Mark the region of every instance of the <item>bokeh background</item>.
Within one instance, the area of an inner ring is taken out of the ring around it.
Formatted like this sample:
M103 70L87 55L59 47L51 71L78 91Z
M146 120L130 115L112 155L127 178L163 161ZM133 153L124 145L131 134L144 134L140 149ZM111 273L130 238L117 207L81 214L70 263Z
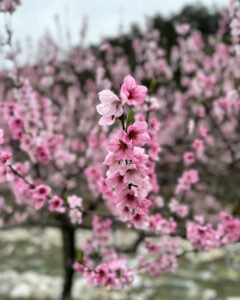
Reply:
M175 14L181 11L183 7L190 6L198 6L203 5L212 10L216 9L220 9L228 6L228 0L205 0L201 1L193 0L147 0L131 0L127 1L111 0L105 0L101 1L97 0L88 1L80 0L41 0L37 1L27 0L22 0L22 4L15 13L12 22L14 29L14 38L20 40L30 37L36 41L47 31L49 31L56 36L56 31L54 17L58 16L61 21L62 26L68 27L72 37L73 42L77 43L79 36L79 31L84 18L88 18L88 33L86 38L87 42L92 43L99 42L102 37L113 37L119 33L119 29L126 33L129 31L133 23L135 23L142 28L144 25L144 15L152 16L157 14L161 14L165 17Z
M170 46L175 37L171 35L174 22L186 22L193 23L206 34L216 33L219 11L228 6L228 0L185 1L181 0L121 0L94 0L90 1L76 0L22 0L22 4L11 19L11 25L13 32L13 44L21 43L23 49L27 49L21 56L22 65L26 61L34 61L39 53L39 40L46 35L50 35L64 48L78 46L80 34L83 27L87 29L84 43L98 45L102 39L109 39L114 43L115 37L121 34L126 34L130 38L139 32L145 23L145 16L153 16L156 26L168 40L166 47ZM191 255L180 261L180 267L177 273L164 275L157 279L139 278L131 289L123 292L116 292L108 293L100 289L88 288L82 280L76 278L73 290L73 298L78 299L140 299L177 300L194 299L198 300L217 299L235 300L240 299L240 264L239 257L240 249L238 245L224 249L214 250L207 254ZM0 299L10 298L19 299L57 299L60 295L63 271L62 264L62 245L60 232L56 229L50 229L36 228L32 229L17 229L0 232ZM77 239L79 244L88 234L88 233L77 232ZM0 21L2 29L6 21L3 17ZM1 67L8 66L2 59Z

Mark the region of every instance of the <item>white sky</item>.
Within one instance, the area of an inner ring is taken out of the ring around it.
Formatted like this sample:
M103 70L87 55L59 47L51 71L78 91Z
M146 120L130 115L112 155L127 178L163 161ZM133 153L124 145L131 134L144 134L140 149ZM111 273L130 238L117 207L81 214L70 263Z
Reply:
M119 25L121 22L124 31L127 31L131 24L136 21L141 26L144 20L143 15L153 15L159 12L165 15L178 11L186 4L196 4L200 1L194 0L22 0L22 4L13 15L12 20L12 25L15 39L22 41L29 37L36 41L45 33L47 29L56 36L56 30L53 15L59 15L63 26L68 25L74 42L78 41L79 31L84 16L88 16L89 22L88 37L88 41L95 42L104 36L111 36L118 33ZM212 7L215 3L220 7L228 5L229 0L203 0L200 2Z

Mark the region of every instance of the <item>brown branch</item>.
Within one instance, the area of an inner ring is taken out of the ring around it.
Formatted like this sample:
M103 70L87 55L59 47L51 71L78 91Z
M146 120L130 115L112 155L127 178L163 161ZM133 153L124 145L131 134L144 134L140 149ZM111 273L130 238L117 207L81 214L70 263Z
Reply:
M30 183L26 178L15 169L11 166L13 165L9 165L9 167L12 172L13 173L17 176L24 180L25 183L29 185L31 189L35 189L36 188L34 184Z

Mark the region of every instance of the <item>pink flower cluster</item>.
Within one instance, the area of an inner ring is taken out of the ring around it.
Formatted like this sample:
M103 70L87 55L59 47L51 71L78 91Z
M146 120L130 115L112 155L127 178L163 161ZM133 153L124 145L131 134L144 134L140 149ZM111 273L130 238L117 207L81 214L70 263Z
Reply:
M185 218L188 214L188 206L183 204L180 204L177 200L173 198L170 202L168 206L169 206L170 210L172 213L176 213L176 215L180 216L178 217Z
M109 233L111 229L111 223L109 220L101 221L96 215L93 219L93 233L92 237L88 238L83 248L84 257L81 262L75 262L73 266L77 273L81 275L85 278L89 285L101 285L115 289L121 289L129 285L133 282L136 271L134 269L127 266L126 261L123 257L119 257L113 248L109 248L108 244L109 240ZM102 263L96 266L94 264L93 258L95 252L100 258L101 256Z
M140 120L133 121L129 124L123 120L123 129L119 129L113 132L109 142L108 153L105 159L104 163L108 168L105 180L100 174L102 184L99 188L99 191L107 201L112 211L117 217L123 221L128 221L137 228L147 228L149 221L148 217L149 207L153 204L147 197L150 192L158 190L156 180L156 176L154 172L154 160L158 157L152 153L159 153L159 145L155 146L155 132L149 129L143 115ZM129 74L124 80L120 93L125 103L132 105L142 105L145 98L147 89L142 86L137 86L134 79ZM104 100L107 104L112 98L112 94L104 92L109 98ZM146 150L146 145L148 146L149 155ZM115 108L112 108L113 115L115 112ZM121 110L121 115L123 114L123 110Z
M82 222L82 213L80 209L82 208L82 198L75 195L67 197L67 201L69 206L69 215L70 219L73 224L81 224Z
M177 194L181 192L182 191L186 191L190 190L191 186L199 181L198 172L196 170L192 169L184 171L183 176L179 178L177 187L176 188L176 192Z
M168 272L174 272L177 268L178 265L177 260L177 251L180 247L179 238L170 238L166 236L159 242L157 242L150 238L146 238L145 243L145 247L147 251L146 256L138 256L138 265L139 269L146 269L148 273L152 276L156 277L163 273Z
M101 119L99 121L99 125L112 125L115 121L116 117L122 116L123 112L123 106L126 102L129 105L142 105L146 97L147 89L145 86L137 85L133 77L129 75L126 76L122 85L120 93L121 97L120 98L113 93L109 90L104 90L99 93L99 98L101 102L97 107L98 113L102 115Z
M33 192L33 197L35 201L35 207L37 210L42 208L44 205L47 199L50 195L51 191L51 188L47 186L43 185L40 185L36 187L36 188ZM50 205L50 211L53 211L53 209Z
M168 220L161 215L160 213L156 213L154 216L150 216L149 218L148 229L154 232L159 235L169 235L175 232L176 226L177 225L173 218L171 216Z
M203 220L198 221L197 223L189 222L187 226L187 237L191 242L194 248L201 250L208 250L213 248L217 248L225 244L230 244L239 241L240 237L240 220L224 212L222 212L220 216L220 222L218 225L216 230L214 230L211 224L203 225Z
M58 130L54 129L55 119L51 110L51 101L46 98L41 98L31 87L28 81L25 81L20 89L15 91L15 96L18 101L17 103L8 101L1 103L2 110L1 113L5 121L8 125L8 127L13 139L20 141L20 147L23 151L27 152L33 162L39 162L45 165L49 164L51 160L54 160L59 167L63 167L66 164L74 161L75 157L74 155L68 152L63 144L63 135L54 133Z
M11 169L10 171L9 164L10 160L12 157L12 153L8 151L0 150L0 182L4 182L9 181L12 179ZM2 129L0 129L0 145L4 144L4 133Z
M235 0L231 0L230 3L230 15L232 19L230 24L232 40L235 45L235 50L237 55L239 56L240 54L240 44L239 46L240 40L240 9L239 2Z

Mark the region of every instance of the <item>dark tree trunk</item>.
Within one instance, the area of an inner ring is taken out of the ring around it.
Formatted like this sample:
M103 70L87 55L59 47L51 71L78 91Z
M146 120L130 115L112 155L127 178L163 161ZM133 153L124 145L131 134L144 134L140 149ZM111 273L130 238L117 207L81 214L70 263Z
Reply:
M62 228L62 232L63 252L63 257L64 277L64 281L62 294L62 298L63 300L67 300L71 299L71 292L72 288L74 271L72 267L73 264L75 260L75 229L70 225L72 224L65 224Z

